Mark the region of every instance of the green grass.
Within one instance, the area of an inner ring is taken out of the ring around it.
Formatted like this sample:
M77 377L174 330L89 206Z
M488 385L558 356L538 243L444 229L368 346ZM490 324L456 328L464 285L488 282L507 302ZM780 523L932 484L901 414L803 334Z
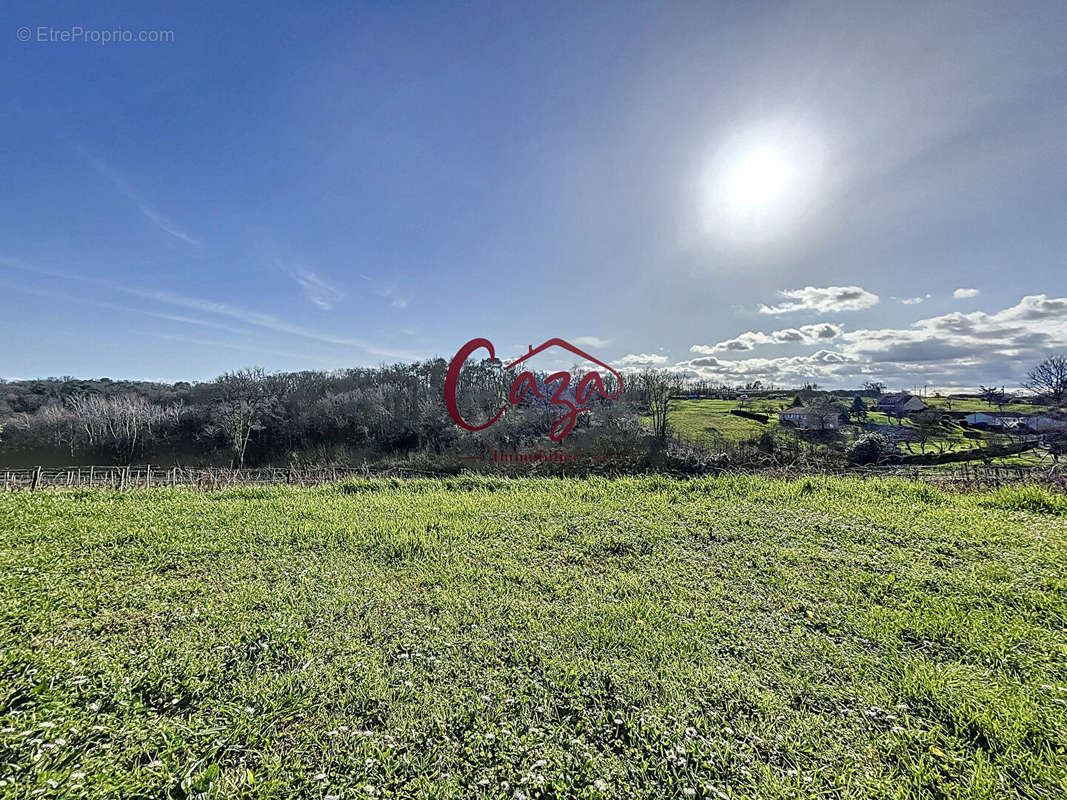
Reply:
M673 430L690 441L710 447L756 438L766 431L780 432L776 411L787 405L789 401L756 401L751 405L746 405L745 410L768 414L770 418L767 424L730 414L730 410L739 408L737 401L703 400L676 400L671 402L669 420Z
M1063 497L1034 489L953 495L916 483L810 478L794 482L728 476L700 479L371 481L307 489L274 486L217 492L69 490L0 494L0 797L340 798L384 797L591 798L1062 798L1067 792L1067 519Z
M1002 407L988 404L985 400L974 398L967 398L927 397L923 400L929 405L944 410L973 413L978 412L997 412L1002 410L1006 412L1017 412L1026 414L1043 413L1048 411L1047 407L1037 406L1026 403L1015 403L1007 404Z

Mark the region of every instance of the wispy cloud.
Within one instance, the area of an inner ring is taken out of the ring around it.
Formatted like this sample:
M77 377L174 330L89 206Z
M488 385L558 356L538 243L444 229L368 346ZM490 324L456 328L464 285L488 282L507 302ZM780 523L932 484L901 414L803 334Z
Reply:
M373 285L375 294L389 301L390 307L398 309L403 309L407 308L413 298L411 294L401 293L396 290L394 286L380 284L373 278L363 273L357 273L358 277Z
M778 305L770 306L760 304L759 313L775 315L807 310L811 310L825 313L829 312L852 311L866 309L878 303L879 299L878 295L869 292L858 286L835 286L821 287L807 286L801 289L791 290L781 290L777 293L786 300Z
M288 323L273 316L231 305L214 301L184 296L162 291L137 289L129 287L118 287L123 291L132 295L202 312L226 316L246 324L315 341L337 345L355 347L377 356L401 359L418 359L419 355L408 350L383 347L366 340L320 332Z
M602 338L595 336L581 336L569 340L575 345L588 347L599 348L607 346L611 340Z
M910 305L921 304L926 300L931 298L931 294L928 293L923 296L918 296L906 298L892 297L890 299L894 300L904 305Z
M90 154L80 147L75 147L86 161L105 177L129 200L137 207L141 214L166 233L188 244L195 245L200 244L199 240L182 229L169 218L161 213L154 207L144 200L128 180L112 167L100 159Z
M291 324L276 317L225 303L199 298L185 296L163 291L123 285L66 272L33 266L21 261L0 256L0 263L21 270L41 275L82 282L159 303L225 317L252 326L327 344L357 348L375 356L405 360L417 360L424 355L410 350L385 347L363 339L326 333ZM220 324L193 318L170 315L161 315L175 321L209 326L224 329Z
M334 306L344 298L344 293L329 283L314 272L303 268L286 268L287 273L299 284L308 300L323 310L327 311L332 310Z
M319 355L267 348L230 341L205 339L197 337L191 337L154 331L131 331L131 333L142 336L149 336L164 340L192 344L203 347L232 349L242 351L251 352L278 357L294 358L303 361L324 362L323 356Z
M975 288L957 288L953 293L953 298L958 299L966 299L975 297L980 294L979 290Z

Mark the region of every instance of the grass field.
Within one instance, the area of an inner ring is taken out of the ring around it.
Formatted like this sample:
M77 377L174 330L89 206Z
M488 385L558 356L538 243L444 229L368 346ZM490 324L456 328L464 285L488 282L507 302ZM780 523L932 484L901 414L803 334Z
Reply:
M368 481L313 488L252 488L219 492L67 490L0 494L0 797L282 798L442 797L721 798L1063 798L1067 786L1067 499L1035 489L952 495L918 484L884 481L720 477L687 481L652 477L611 480L524 480Z
M670 405L669 420L673 430L688 440L712 448L758 437L765 431L780 432L781 428L778 423L777 411L787 405L789 401L758 401L746 406L746 410L769 414L770 418L767 424L734 415L728 412L739 407L737 401L715 400L673 400Z

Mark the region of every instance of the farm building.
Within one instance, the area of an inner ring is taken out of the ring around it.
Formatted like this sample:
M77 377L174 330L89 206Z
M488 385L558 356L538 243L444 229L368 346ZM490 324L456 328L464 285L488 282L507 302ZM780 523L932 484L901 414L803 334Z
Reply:
M965 420L968 424L992 427L1007 428L1015 428L1025 425L1026 417L1022 414L1010 412L975 412L966 416Z
M1067 430L1067 418L1060 416L1055 416L1047 414L1038 414L1025 417L1022 424L1033 432L1061 431Z
M876 409L891 416L904 417L911 413L921 411L928 406L920 397L904 392L883 395L877 402Z

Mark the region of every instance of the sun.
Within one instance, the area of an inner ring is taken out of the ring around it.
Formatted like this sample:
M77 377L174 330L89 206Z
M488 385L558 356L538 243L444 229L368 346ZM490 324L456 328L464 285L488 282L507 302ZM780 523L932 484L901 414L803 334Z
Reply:
M765 210L781 199L789 186L791 174L794 170L787 155L776 147L763 145L757 147L741 158L725 177L724 188L730 204L740 210L752 211Z
M794 232L814 210L820 193L823 153L822 143L810 130L794 125L777 124L761 126L741 131L720 144L705 166L700 184L700 201L701 227L720 241L736 247L749 248L779 240Z

